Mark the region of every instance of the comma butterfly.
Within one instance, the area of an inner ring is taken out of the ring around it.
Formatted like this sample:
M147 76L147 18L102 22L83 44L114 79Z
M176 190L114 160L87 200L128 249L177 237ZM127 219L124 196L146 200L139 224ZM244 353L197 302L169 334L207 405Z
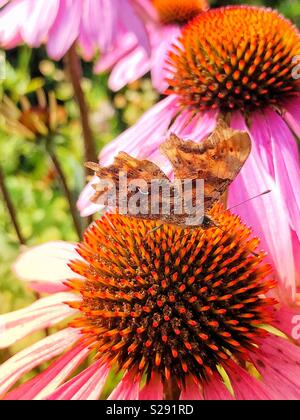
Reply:
M224 121L220 119L214 132L199 144L189 140L182 140L173 133L160 147L160 151L168 158L173 168L175 180L171 181L168 177L156 164L149 161L134 158L124 152L118 154L112 165L105 167L90 162L85 165L94 171L99 180L94 186L96 192L91 201L107 206L111 206L112 191L115 198L113 204L123 215L125 207L128 216L159 221L163 223L171 224L185 228L189 225L207 227L214 224L206 214L215 203L220 200L245 163L251 151L251 141L248 133L231 129ZM197 182L203 180L202 195L197 194ZM190 204L191 211L187 211L186 202ZM140 206L132 206L132 202L139 202ZM122 176L126 176L127 183L123 183ZM169 185L169 194L163 189ZM138 207L140 211L136 211L136 207Z

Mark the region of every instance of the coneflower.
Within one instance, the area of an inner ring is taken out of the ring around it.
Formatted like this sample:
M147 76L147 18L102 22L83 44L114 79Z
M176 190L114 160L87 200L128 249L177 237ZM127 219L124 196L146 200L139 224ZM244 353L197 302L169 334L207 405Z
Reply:
M137 15L130 0L114 0L113 4L106 0L60 0L54 1L40 0L33 2L29 0L21 1L5 0L0 2L0 47L7 49L11 49L23 43L35 48L45 43L49 56L56 60L61 59L75 43L79 46L83 57L90 60L99 49L103 53L110 51L123 37L130 36L144 48L149 51L149 40L143 22Z
M150 54L142 47L141 43L129 36L123 39L110 51L102 56L96 66L96 71L103 71L110 70L109 87L115 91L136 80L151 71L153 85L158 91L163 92L168 86L165 79L169 74L165 67L165 63L168 51L177 36L179 36L181 28L190 20L199 14L208 9L208 0L131 0L137 12L144 22L148 32L151 50Z
M299 347L289 338L291 327L288 316L283 320L281 313L286 309L270 295L276 293L276 285L270 265L265 263L264 253L257 250L259 240L251 236L251 229L247 228L238 217L216 204L209 214L219 225L208 229L183 229L167 225L154 232L155 223L147 220L138 220L116 214L108 214L96 222L87 230L83 242L75 246L61 243L44 245L29 251L21 256L15 267L17 274L25 280L35 280L32 286L40 291L56 290L56 294L42 299L28 308L0 317L1 332L0 347L8 346L32 332L53 325L72 315L69 327L46 338L14 356L0 367L0 395L6 399L99 399L110 370L119 371L124 375L110 395L109 399L299 399L299 368L300 354ZM64 353L42 373L12 391L13 386L24 374L45 361L57 357L60 353ZM89 356L93 357L92 365L70 380L70 375ZM67 261L73 273L67 269Z
M299 220L300 198L300 176L299 155L295 135L300 136L299 120L300 116L300 79L295 76L296 58L300 56L300 33L294 25L272 9L246 6L231 6L204 12L193 19L185 26L170 52L167 65L171 75L168 79L168 97L156 105L142 117L140 121L107 146L100 155L100 163L105 166L113 161L114 156L121 150L133 156L153 160L167 172L171 169L159 152L159 146L172 131L182 138L199 142L214 130L219 114L224 114L234 128L248 131L253 141L252 154L229 192L229 205L236 205L268 189L272 190L271 194L252 201L237 208L238 213L253 227L255 233L261 238L263 247L268 251L270 259L278 273L280 282L294 299L296 290L296 280L299 276L299 267L296 256L299 252L300 225ZM90 184L83 192L79 201L79 208L84 216L100 209L90 202L92 191Z

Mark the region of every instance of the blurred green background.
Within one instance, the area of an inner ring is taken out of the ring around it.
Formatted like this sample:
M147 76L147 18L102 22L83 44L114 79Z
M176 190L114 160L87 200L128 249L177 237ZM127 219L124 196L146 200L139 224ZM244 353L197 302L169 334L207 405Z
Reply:
M45 145L45 141L40 137L27 141L22 135L8 134L0 128L0 165L5 176L7 187L17 210L17 215L22 232L28 246L52 240L76 241L77 237L74 229L67 202L61 191L59 180L53 170ZM43 88L48 92L54 90L58 103L66 109L67 119L53 140L55 151L67 177L67 181L75 200L86 182L83 167L83 149L78 109L74 99L72 87L65 74L62 62L54 63L48 59L43 48L34 50L24 47L7 52L7 78L0 82L0 96L7 95L16 103L25 95L35 104L36 98L35 91L39 88ZM115 95L107 89L107 75L95 76L92 71L92 63L83 63L84 76L82 86L91 110L91 122L97 150L134 122L150 107L158 100L158 96L152 88L148 77L129 86ZM5 206L1 198L0 203L0 314L22 307L34 300L34 296L14 277L10 267L21 250ZM300 27L300 0L230 1L213 1L213 6L247 3L271 6L278 9ZM0 362L8 355L0 352ZM0 114L0 127L3 122Z

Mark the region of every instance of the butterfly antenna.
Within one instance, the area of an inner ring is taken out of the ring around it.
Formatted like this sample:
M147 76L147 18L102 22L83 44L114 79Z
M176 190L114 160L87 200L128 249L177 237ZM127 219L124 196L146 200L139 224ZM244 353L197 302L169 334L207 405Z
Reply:
M271 190L267 190L263 192L244 201L238 204L227 209L223 212L221 212L221 214L227 211L227 210L231 210L240 206L255 199L267 194L271 193L273 191Z

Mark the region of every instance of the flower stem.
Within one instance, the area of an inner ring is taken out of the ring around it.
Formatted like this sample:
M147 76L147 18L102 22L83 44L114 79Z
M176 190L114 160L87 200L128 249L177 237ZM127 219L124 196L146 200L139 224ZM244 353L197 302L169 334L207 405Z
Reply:
M82 73L81 61L76 51L76 45L74 44L69 50L65 57L66 69L71 81L74 90L74 94L79 107L80 112L84 143L85 159L87 161L96 161L97 157L95 147L93 136L89 121L89 111L81 85ZM86 169L87 176L90 170Z
M2 193L3 199L7 208L9 214L11 219L11 221L19 241L20 245L25 245L26 241L21 231L21 229L18 220L16 209L11 198L8 190L6 186L5 178L4 171L3 173L1 166L0 169L0 189Z
M175 400L179 400L180 394L181 392L175 378L170 378L169 380L164 383L163 393L164 395L164 400L168 400L170 401Z
M79 240L82 239L82 229L75 203L73 199L72 194L68 186L66 178L59 161L55 153L51 147L50 145L47 149L50 158L59 178L63 189L64 194L67 200L69 205L70 211L73 221L74 227L78 236Z

